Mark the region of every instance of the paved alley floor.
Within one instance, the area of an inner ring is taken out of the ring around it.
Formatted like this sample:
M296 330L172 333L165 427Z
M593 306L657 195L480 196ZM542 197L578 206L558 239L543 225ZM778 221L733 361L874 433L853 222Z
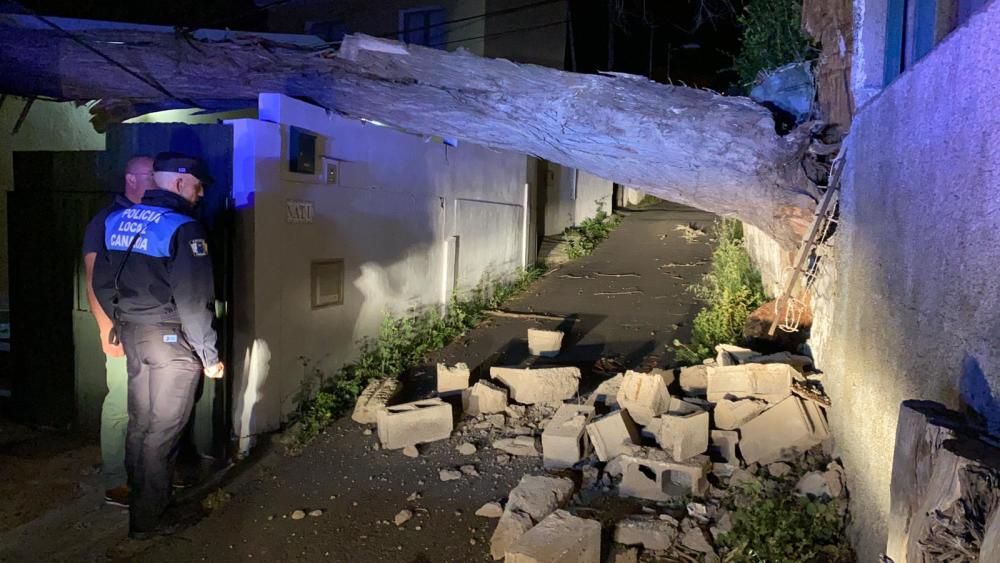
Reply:
M19 536L20 546L2 545L12 534L0 535L0 560L130 560L148 562L207 561L214 563L234 561L443 562L490 561L489 540L497 520L475 516L475 510L488 501L503 501L524 473L542 473L541 458L500 459L483 432L460 426L450 440L424 445L418 458L407 458L401 452L381 450L373 431L346 418L335 423L299 456L289 458L275 451L243 469L242 475L224 486L231 498L207 517L176 536L145 542L109 540L106 532L90 543L86 554L78 544L72 551L47 550L42 537ZM654 208L632 212L594 254L551 271L518 298L504 305L506 310L568 317L566 321L494 317L436 354L427 365L410 373L404 382L407 396L426 396L433 390L433 362L466 362L478 374L487 374L489 365L522 365L541 362L527 356L526 328L559 326L569 331L562 355L545 363L579 366L584 373L581 394L593 389L600 380L628 367L667 365L672 361L666 348L676 337L686 341L698 305L685 289L707 271L712 248L707 234L689 242L676 227L693 223L708 232L715 217L699 211L664 204ZM473 464L478 475L442 483L438 471ZM400 527L393 524L393 517L402 509L412 510L414 517ZM467 440L479 449L474 455L460 455L455 448ZM322 511L321 515L292 520L294 510ZM125 536L124 519L116 517L118 536ZM59 527L37 532L58 535Z

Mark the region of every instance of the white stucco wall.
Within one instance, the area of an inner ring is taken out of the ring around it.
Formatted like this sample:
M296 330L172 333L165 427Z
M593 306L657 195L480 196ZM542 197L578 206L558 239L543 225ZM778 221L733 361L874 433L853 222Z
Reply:
M604 211L610 213L612 209L613 183L583 171L551 163L547 163L545 218L545 235L558 235L568 228L579 224L585 219L593 217L597 212L598 202L603 202Z
M459 291L474 288L480 281L508 276L522 266L526 166L526 156L463 143L451 148L437 141L328 114L320 108L282 96L261 95L260 119L235 121L237 181L234 189L244 231L252 224L253 245L238 270L253 281L254 287L244 293L253 299L254 317L236 350L239 358L256 349L267 355L267 370L260 359L251 357L243 374L254 372L260 381L251 383L249 396L260 396L259 415L236 417L253 421L256 432L272 429L293 411L302 381L318 370L328 374L356 356L358 339L375 334L385 312L401 314L411 307L440 304L448 298L446 278L456 273ZM327 185L320 169L314 177L287 172L288 132L293 124L321 135L317 153L340 161L341 184ZM312 260L344 259L344 304L316 310L310 308L310 265ZM286 200L312 201L316 213L312 224L286 223Z

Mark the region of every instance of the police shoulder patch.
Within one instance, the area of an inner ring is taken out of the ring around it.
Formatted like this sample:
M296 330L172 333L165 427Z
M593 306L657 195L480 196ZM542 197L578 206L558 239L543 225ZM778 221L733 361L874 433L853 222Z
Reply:
M207 242L203 239L192 239L189 243L193 256L208 256L208 247Z

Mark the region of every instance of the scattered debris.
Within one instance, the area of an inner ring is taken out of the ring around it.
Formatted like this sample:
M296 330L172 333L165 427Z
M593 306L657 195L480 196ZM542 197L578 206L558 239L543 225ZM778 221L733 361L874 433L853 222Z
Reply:
M527 332L528 338L529 353L533 356L550 357L555 357L559 354L564 336L563 331L533 329L529 328Z
M669 452L675 461L683 461L697 455L704 454L708 448L709 440L709 413L701 408L676 398L672 398L668 411L655 419L649 426L656 429L655 433L656 441L665 451Z
M548 469L555 469L571 467L590 454L590 444L585 428L595 414L595 407L586 405L563 404L548 423L542 435L543 459L544 466Z
M537 320L564 321L570 321L574 322L578 319L568 316L539 313L517 312L497 310L484 311L486 315L497 317L522 319Z
M615 529L614 538L615 542L629 546L635 546L639 545L648 550L666 550L671 548L678 535L677 522L672 520L662 520L654 517L632 516L618 522Z
M716 402L726 399L735 399L751 398L763 400L769 403L777 403L791 394L792 383L797 373L792 367L784 364L741 364L726 366L709 366L707 373L707 397L709 401Z
M463 409L467 415L476 416L483 414L500 413L505 412L507 408L507 393L506 389L501 388L486 381L479 381L470 388L464 390L462 395Z
M734 401L724 399L717 402L714 408L713 413L716 427L723 430L734 430L738 428L761 413L767 406L765 403L749 399Z
M611 277L615 278L630 277L642 277L636 273L610 273L594 272L594 275L600 277Z
M619 410L595 420L586 426L588 436L597 456L600 461L608 461L622 453L626 444L639 444L641 439L638 427L626 410Z
M476 516L488 518L500 518L503 513L503 508L498 502L488 502L479 508L475 513Z
M510 493L507 504L491 539L491 555L497 560L504 558L508 550L533 526L568 501L575 487L570 479L531 475L525 475Z
M416 401L384 408L377 413L378 435L382 446L388 449L401 449L411 445L441 440L449 438L453 429L452 405L436 398Z
M401 526L411 519L413 518L413 514L410 510L404 509L395 515L393 521L396 526Z
M673 375L661 370L655 370L651 373L641 373L629 370L625 374L617 395L617 402L622 408L627 410L634 420L641 425L645 426L650 424L654 417L667 411L670 405L670 396L667 390L668 379L672 381Z
M790 458L800 454L824 440L829 434L824 415L814 403L802 400L794 396L790 396L740 427L741 440L740 449L746 462L764 464Z
M535 438L531 436L518 436L514 438L501 439L492 443L493 447L514 456L539 456L540 454L536 446Z
M386 378L369 383L358 398L351 419L361 424L373 424L377 422L377 415L380 410L384 409L400 388L400 382L394 378Z
M324 510L320 509L315 509L310 511L308 514L311 517L318 517L323 515L324 514Z
M461 479L462 477L462 472L452 469L443 469L439 471L439 478L442 482L446 482Z
M707 366L703 365L696 365L687 367L680 368L678 378L679 384L682 390L685 394L703 397L707 394Z
M510 563L600 563L601 549L601 525L598 521L577 517L563 510L556 510L524 534L505 551L505 562Z
M467 455L465 456L474 455L477 451L477 447L473 444L468 442L464 442L455 449L462 455Z
M459 468L461 473L467 476L476 477L480 475L478 471L474 465L463 465Z
M510 395L513 400L523 404L533 404L547 402L561 402L571 398L577 394L581 375L578 367L563 367L528 369L524 369L508 367L490 367L490 377L498 380L510 388Z
M469 387L470 371L468 366L464 363L458 363L452 367L450 367L443 363L437 363L437 391L439 395L445 395L461 391Z
M300 520L305 519L306 515L305 511L298 509L292 512L290 516L292 520Z
M611 291L594 292L593 296L612 296L625 295L640 294L644 294L644 291L636 289L631 290Z
M766 465L768 471L771 476L776 478L780 478L786 475L791 472L791 467L789 464L782 462L777 462Z
M699 238L706 234L703 228L693 223L690 223L685 225L677 225L674 230L681 231L681 237L690 243L697 242Z
M411 445L403 448L402 453L407 457L411 458L415 458L419 457L419 449L415 446Z

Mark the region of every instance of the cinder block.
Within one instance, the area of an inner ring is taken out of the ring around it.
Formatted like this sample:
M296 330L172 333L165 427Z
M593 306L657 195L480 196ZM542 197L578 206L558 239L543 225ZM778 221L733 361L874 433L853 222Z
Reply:
M525 475L510 493L503 513L491 538L491 556L497 560L503 559L509 547L515 544L524 533L559 507L566 503L573 493L575 487L571 479L532 475Z
M597 388L587 397L586 404L593 405L599 404L609 409L618 408L617 395L624 380L624 374L619 374L600 383Z
M707 392L707 366L702 364L680 368L679 378L679 383L681 388L685 394L690 395L704 397Z
M751 361L760 354L749 349L729 344L720 344L715 347L716 354L716 365L721 366L729 366L749 363Z
M761 413L767 406L765 403L749 399L734 401L724 399L715 404L713 411L714 421L716 427L723 430L734 430L738 428Z
M485 381L479 381L470 388L463 390L462 395L463 409L466 415L477 416L483 414L500 413L505 412L507 407L507 390L494 385Z
M693 405L674 399L671 403L671 409L666 413L658 417L658 428L656 432L657 443L670 454L674 461L683 461L697 455L704 454L708 448L709 440L709 413Z
M776 404L791 394L791 385L797 374L794 368L785 364L746 364L723 367L708 367L707 378L707 397L709 401L716 402L729 398L754 398Z
M595 520L580 518L562 510L557 510L522 535L519 539L506 553L505 563L600 563L601 549L601 523Z
M385 449L400 449L405 447L449 438L453 429L452 405L435 398L387 407L379 412L377 417L379 441Z
M807 403L795 396L790 396L740 427L740 450L746 463L755 463L765 464L794 457L821 442L828 433L825 427L826 422L820 408L811 402Z
M646 550L666 550L671 549L678 535L677 526L674 522L653 517L631 516L621 521L616 525L614 537L615 543L631 546L641 545Z
M598 458L602 461L608 461L621 454L625 445L630 444L639 445L641 438L639 429L626 410L620 410L607 415L588 424L586 428L588 436Z
M560 331L555 331L535 329L528 329L528 336L529 352L532 356L553 357L558 356L562 343L564 337L564 333Z
M628 370L625 375L617 396L618 403L622 408L627 410L634 420L641 425L645 426L650 424L654 417L665 412L669 408L670 398L667 388L667 384L660 369L652 373L641 373Z
M697 456L684 462L675 462L664 452L647 448L631 447L631 453L619 456L622 469L622 480L619 486L619 494L656 501L666 501L687 495L702 496L708 487L706 472L711 466L708 456Z
M545 402L562 402L575 396L579 388L580 370L575 367L563 367L527 369L504 367L491 367L490 372L491 377L505 384L510 390L510 398L518 403L527 404L533 404Z
M351 419L362 424L372 424L377 422L378 412L386 407L387 403L395 396L400 386L399 380L392 378L387 378L370 382L358 397Z
M586 426L595 415L595 407L586 405L563 404L545 427L542 436L543 458L544 468L555 469L571 467L590 454L590 443L585 430Z
M737 453L737 446L739 442L739 433L735 431L711 430L711 442L709 455L715 461L739 466L739 459Z
M465 363L457 363L454 367L449 367L443 363L437 363L437 391L439 395L445 395L461 391L469 387L470 371L468 367Z

